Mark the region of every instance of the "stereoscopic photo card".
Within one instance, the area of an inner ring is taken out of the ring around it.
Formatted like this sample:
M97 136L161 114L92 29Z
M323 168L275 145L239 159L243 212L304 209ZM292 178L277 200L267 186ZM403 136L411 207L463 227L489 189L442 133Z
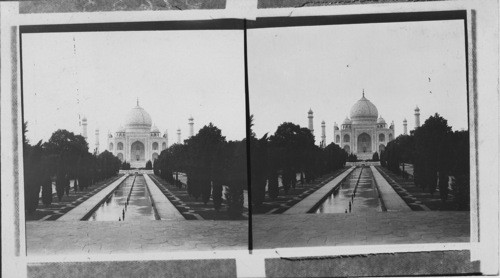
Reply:
M448 1L339 3L288 1L105 1L35 1L0 3L2 143L2 270L5 277L290 277L488 275L498 274L498 37L498 2Z

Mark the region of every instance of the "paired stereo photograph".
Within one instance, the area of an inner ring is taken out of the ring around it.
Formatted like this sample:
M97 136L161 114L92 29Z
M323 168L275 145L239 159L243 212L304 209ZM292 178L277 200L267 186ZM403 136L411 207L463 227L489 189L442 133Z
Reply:
M103 23L71 25L21 25L19 35L22 96L23 172L22 195L24 199L27 256L137 253L183 251L255 250L276 248L471 242L471 193L476 187L471 167L470 118L468 79L468 54L467 19L465 11L402 14L263 18L252 20L220 19L208 21L175 22Z

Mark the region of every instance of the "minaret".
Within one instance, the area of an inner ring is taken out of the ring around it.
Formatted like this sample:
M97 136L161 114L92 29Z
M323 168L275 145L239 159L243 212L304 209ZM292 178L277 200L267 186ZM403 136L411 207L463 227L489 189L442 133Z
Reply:
M190 116L189 120L188 118L189 124L189 137L193 137L194 135L194 122L193 122L194 120L192 116Z
M308 113L308 118L309 120L308 127L312 134L313 133L314 135L313 122L313 112L311 108Z
M95 131L95 137L96 135L95 147L96 153L99 153L99 131L98 127Z
M324 119L321 124L322 131L321 142L322 147L325 147L326 145L326 130L325 132L326 125Z
M166 129L163 136L166 140L166 148L168 148L168 130Z
M418 106L417 106L414 111L415 111L415 129L419 127L420 127L420 110Z
M177 130L178 140L178 144L181 144L181 130L179 127Z
M403 121L404 133L402 134L407 135L407 122L406 117Z
M85 139L86 141L88 137L87 136L87 118L84 116L82 120L82 135Z

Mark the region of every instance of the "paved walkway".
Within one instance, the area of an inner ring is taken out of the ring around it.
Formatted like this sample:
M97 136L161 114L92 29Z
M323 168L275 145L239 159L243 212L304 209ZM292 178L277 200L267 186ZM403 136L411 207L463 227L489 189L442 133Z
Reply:
M411 209L406 203L398 194L387 181L379 172L374 166L370 166L371 170L382 200L387 211L411 211Z
M417 212L411 211L409 212L379 212L359 214L326 214L266 215L254 215L252 224L254 248L259 249L295 247L332 246L388 244L433 243L458 242L470 242L470 221L469 212L441 212L433 211Z
M186 220L182 215L176 208L167 198L158 187L151 179L148 174L143 174L145 180L155 207L159 217L160 217L160 220Z
M312 208L335 188L340 185L340 183L356 168L353 166L341 174L336 177L331 181L326 184L314 192L292 207L283 213L285 214L300 214L309 212Z
M106 221L95 222L89 221L64 222L60 221L42 222L35 221L26 223L27 253L34 256L71 254L75 255L88 253L97 254L137 253L167 251L194 251L248 249L248 221L156 221L152 220L148 222Z

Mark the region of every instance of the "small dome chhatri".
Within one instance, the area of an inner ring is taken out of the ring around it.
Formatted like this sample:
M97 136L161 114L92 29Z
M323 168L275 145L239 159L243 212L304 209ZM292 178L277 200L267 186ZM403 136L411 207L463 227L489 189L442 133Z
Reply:
M347 117L346 117L343 122L344 126L346 124L352 124L352 121Z
M137 99L137 106L131 109L127 114L125 118L125 128L128 129L134 129L138 128L143 129L145 128L150 129L152 125L152 121L150 115L143 108L139 106L139 102Z
M350 118L351 118L353 122L357 122L366 121L373 122L377 121L378 115L378 111L375 105L366 98L365 99L364 92L362 98L355 103L352 107L350 111Z
M377 121L378 124L386 124L386 121L381 117L383 116L380 116Z

